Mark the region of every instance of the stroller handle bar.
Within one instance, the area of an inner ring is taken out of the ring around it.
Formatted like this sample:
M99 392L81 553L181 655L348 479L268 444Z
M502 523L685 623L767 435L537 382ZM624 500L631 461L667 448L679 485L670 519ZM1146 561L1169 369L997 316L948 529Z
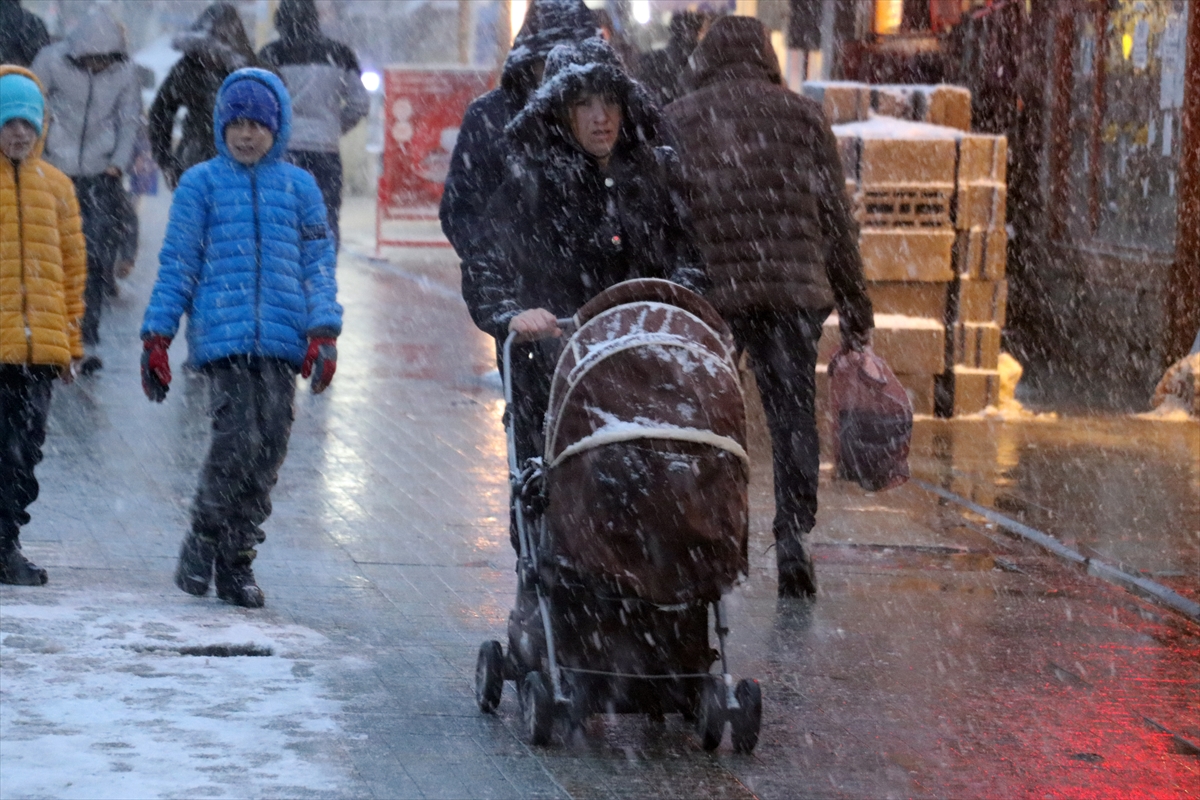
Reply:
M511 406L513 401L511 364L512 360L512 350L518 335L515 331L509 331L502 348L504 397L506 406ZM508 427L508 456L510 473L514 478L520 473L515 447L514 429L512 423ZM576 324L574 317L556 319L557 326L568 336L573 330Z
M546 638L549 663L552 694L556 704L566 703L557 662L556 648L551 628L549 603L540 585L535 584L540 613ZM531 538L526 526L521 500L517 498L514 503L520 553L519 558L520 569L534 571L533 563L535 559ZM502 351L504 395L506 407L510 408L513 401L512 380L512 350L518 336L516 332L510 331L505 340ZM515 421L510 417L507 427L508 459L511 485L516 488L521 473L516 452ZM568 336L576 326L575 318L556 318L557 325Z

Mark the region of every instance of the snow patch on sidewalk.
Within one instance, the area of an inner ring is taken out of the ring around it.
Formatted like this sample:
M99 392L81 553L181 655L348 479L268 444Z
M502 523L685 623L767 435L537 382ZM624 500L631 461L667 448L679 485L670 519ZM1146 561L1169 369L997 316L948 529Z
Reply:
M337 738L339 705L322 697L316 669L331 658L326 639L311 629L272 622L262 614L179 597L35 590L4 595L0 608L0 737L3 742L1 797L111 798L292 796L336 792L347 785L339 767L329 762L329 740ZM269 656L214 657L183 652L220 652L223 644L248 647L234 652L271 652Z

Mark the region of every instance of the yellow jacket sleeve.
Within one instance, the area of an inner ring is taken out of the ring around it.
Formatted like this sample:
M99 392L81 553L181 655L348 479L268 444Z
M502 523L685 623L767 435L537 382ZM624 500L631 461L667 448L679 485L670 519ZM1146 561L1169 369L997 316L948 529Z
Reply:
M84 353L81 335L81 324L85 308L84 294L87 272L87 258L85 241L82 230L82 221L74 186L68 178L62 175L62 180L56 181L55 192L57 201L58 221L63 267L67 333L72 358L82 358Z

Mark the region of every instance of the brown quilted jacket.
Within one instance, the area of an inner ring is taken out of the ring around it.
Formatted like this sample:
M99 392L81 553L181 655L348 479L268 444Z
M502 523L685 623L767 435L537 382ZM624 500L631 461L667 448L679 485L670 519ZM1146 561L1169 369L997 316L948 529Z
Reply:
M857 241L857 226L849 211L835 139L818 105L782 87L778 63L762 25L755 19L731 16L715 23L692 57L692 92L663 109L679 144L690 209L711 282L707 296L724 315L738 315L762 310L829 309L836 306L851 334L864 334L873 326L872 307L866 293Z

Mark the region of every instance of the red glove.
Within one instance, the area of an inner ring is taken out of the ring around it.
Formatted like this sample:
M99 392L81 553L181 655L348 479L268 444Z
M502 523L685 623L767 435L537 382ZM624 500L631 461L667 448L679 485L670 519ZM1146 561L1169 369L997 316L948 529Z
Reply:
M312 374L312 392L320 393L329 386L336 370L337 355L336 338L324 336L310 337L307 352L301 367L301 376L307 378Z
M164 401L169 388L171 377L168 353L171 338L160 335L149 335L144 340L144 347L141 362L141 374L143 391L151 401L160 403Z

